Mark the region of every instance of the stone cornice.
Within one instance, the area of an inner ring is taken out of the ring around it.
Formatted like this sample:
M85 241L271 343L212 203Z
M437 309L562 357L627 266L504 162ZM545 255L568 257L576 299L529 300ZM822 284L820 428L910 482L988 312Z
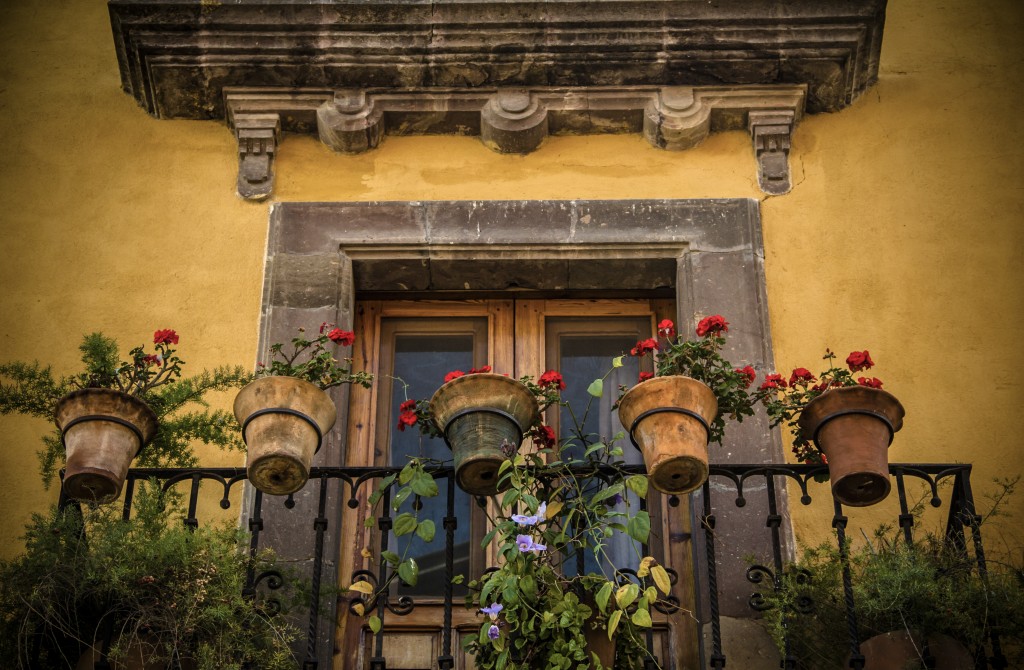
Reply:
M319 135L321 141L340 153L355 154L375 148L386 135L435 134L479 135L486 146L501 153L527 153L537 148L548 134L642 133L653 146L669 150L681 150L693 147L714 131L745 129L752 135L760 185L766 193L779 194L790 190L788 155L791 130L803 115L806 92L803 86L774 86L690 87L646 87L499 89L352 90L335 91L310 89L295 90L227 88L224 103L227 120L239 141L239 194L256 200L272 193L273 159L280 130Z
M230 86L339 89L448 87L464 88L803 84L808 88L808 112L841 110L877 78L886 0L613 0L524 2L515 0L369 0L235 0L229 3L194 0L110 0L109 9L123 86L149 113L162 118L223 118L223 89Z

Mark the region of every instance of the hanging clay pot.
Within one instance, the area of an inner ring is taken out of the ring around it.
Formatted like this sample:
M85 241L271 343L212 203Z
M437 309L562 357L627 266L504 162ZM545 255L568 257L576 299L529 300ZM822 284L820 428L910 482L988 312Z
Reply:
M158 424L156 415L151 408L138 398L112 389L87 388L70 393L59 401L54 412L56 425L61 431L66 453L66 462L63 486L69 496L79 500L98 503L108 503L118 498L131 462L142 448L152 440L156 433Z
M247 446L247 472L249 481L259 490L272 495L286 495L302 489L308 479L313 457L322 444L323 437L333 426L336 420L336 407L328 394L313 384L297 378L284 376L271 376L258 379L241 389L234 402L234 413L241 425L243 438Z
M826 457L834 497L845 505L861 507L876 504L888 496L891 487L888 466L888 448L895 432L901 429L905 411L898 400L887 391L861 386L850 386L831 390L812 400L802 412L799 423L802 434L812 441Z
M618 411L620 422L627 428L634 445L642 452L650 483L655 489L668 494L684 494L699 488L708 477L708 451L709 427L717 415L718 407L717 399L709 387L701 382L685 376L654 377L636 385L623 396Z
M541 420L538 401L524 384L503 375L484 373L476 373L459 377L445 384L436 391L430 402L430 408L435 424L442 433L453 453L457 484L465 491L473 495L492 495L498 492L498 468L507 457L501 450L506 443L518 448L526 430Z

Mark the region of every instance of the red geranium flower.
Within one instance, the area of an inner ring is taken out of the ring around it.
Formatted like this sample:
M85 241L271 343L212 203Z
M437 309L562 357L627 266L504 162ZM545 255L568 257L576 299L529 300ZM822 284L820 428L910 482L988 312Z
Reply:
M552 428L546 425L542 425L537 427L536 431L533 437L533 441L536 446L540 448L550 448L555 446L557 442L557 438Z
M178 344L179 340L179 337L175 331L171 329L155 330L154 337L154 344Z
M807 368L795 368L793 371L789 380L789 385L794 386L798 384L807 384L816 380L816 378Z
M639 375L638 383L651 379L655 376L653 372L640 372Z
M479 368L471 368L467 374L489 373L492 369L490 365L486 365Z
M444 378L445 383L449 382L459 377L463 377L465 373L459 370L455 370L448 373Z
M765 380L758 389L765 390L785 388L788 386L781 374L774 374L766 375Z
M354 331L344 331L338 328L336 328L328 333L328 339L342 346L348 346L352 345L355 339Z
M676 336L676 332L673 321L665 319L659 323L657 328L659 336L669 339Z
M151 354L143 357L143 361L148 365L161 364L162 360L160 356L156 354Z
M716 335L728 331L728 322L720 315L707 316L699 322L696 331L697 335L701 337Z
M878 378L874 378L859 377L857 381L859 385L872 388L881 389L882 387L882 382Z
M408 426L413 426L417 422L416 407L417 403L416 400L411 399L403 402L399 408L400 413L397 427L399 431L403 431Z
M752 366L748 365L742 368L736 368L735 372L739 374L744 375L747 379L746 383L744 388L748 388L752 384L756 377L756 372Z
M656 339L651 338L639 341L630 353L634 356L644 356L645 354L659 349Z
M564 390L566 387L562 376L559 372L552 370L548 370L542 374L538 380L538 385L544 388L555 388L559 390Z
M852 372L856 372L865 370L871 368L874 364L868 351L864 350L865 351L854 351L847 357L846 362Z

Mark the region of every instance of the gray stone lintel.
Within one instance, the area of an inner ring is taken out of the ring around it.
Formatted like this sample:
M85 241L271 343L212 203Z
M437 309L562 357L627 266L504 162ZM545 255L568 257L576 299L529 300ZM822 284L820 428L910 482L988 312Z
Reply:
M235 130L240 142L239 194L248 199L264 199L272 188L272 163L277 127L289 132L317 134L322 142L341 153L356 154L376 148L386 135L436 134L477 135L487 147L500 153L523 154L536 150L548 134L642 133L653 146L676 151L694 147L713 132L745 129L752 135L761 187L768 193L779 194L789 191L788 153L790 132L803 116L807 95L806 85L737 85L694 87L636 87L431 89L392 91L387 89L299 90L224 88L224 100L227 122ZM252 144L254 131L265 144Z

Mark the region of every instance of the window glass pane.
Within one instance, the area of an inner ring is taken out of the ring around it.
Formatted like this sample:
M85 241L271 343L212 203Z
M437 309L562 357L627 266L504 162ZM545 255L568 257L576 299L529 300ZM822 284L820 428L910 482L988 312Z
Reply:
M590 443L597 441L607 442L620 431L625 432L618 419L617 413L611 409L618 396L618 386L635 384L640 371L639 360L627 355L623 360L623 367L615 369L604 380L604 392L601 398L593 398L586 390L594 379L601 378L611 367L613 358L628 353L639 338L648 336L639 330L626 334L563 335L558 338L559 368L567 385L561 397L569 402L570 408L560 408L559 431L562 439L581 434L587 436ZM618 532L608 540L607 553L617 567L637 569L641 547L624 533ZM622 459L631 464L642 464L642 456L629 440L628 436L618 442L623 451ZM600 561L592 554L585 557L583 573L602 572L611 577L608 560ZM625 501L616 507L620 511L639 512L639 498L632 493L628 493L628 509ZM586 447L577 439L575 444L563 454L567 457L582 458ZM569 560L563 568L567 574L574 575L579 572L577 560ZM602 483L594 479L591 486L598 487ZM633 318L628 323L637 323Z
M421 435L415 426L399 432L396 428L401 403L407 399L428 399L443 382L445 375L452 370L469 370L474 365L474 337L469 334L396 334L394 341L394 376L401 380L392 381L390 459L391 466L403 467L411 456L419 456L444 461L451 461L451 452L442 439ZM397 593L405 595L443 595L445 582L444 533L443 521L446 503L446 480L439 480L440 496L421 500L423 505L419 513L420 521L430 519L435 523L436 537L428 544L414 534L391 538L389 545L399 556L414 558L419 566L419 581L415 587L400 586ZM456 515L459 519L454 542L454 574L469 575L470 496L458 489L455 496ZM411 498L402 505L401 512L413 512ZM465 587L455 586L456 596L464 592Z

